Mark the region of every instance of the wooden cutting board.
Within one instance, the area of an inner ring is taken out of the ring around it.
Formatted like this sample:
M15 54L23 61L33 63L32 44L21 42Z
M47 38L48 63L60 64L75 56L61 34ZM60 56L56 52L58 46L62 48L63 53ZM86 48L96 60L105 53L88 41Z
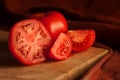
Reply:
M0 80L74 80L78 77L80 76L85 72L99 60L105 56L108 52L109 50L107 49L95 47L92 47L87 50L82 52L74 53L71 57L66 60L62 61L54 61L48 60L37 65L30 66L26 66L22 65L11 55L9 50L7 46L8 36L8 32L0 31Z

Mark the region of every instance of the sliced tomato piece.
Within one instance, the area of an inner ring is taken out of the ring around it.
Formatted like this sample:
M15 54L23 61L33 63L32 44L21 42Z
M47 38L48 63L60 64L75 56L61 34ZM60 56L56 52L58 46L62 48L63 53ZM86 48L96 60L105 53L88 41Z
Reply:
M96 35L94 30L69 30L68 33L67 33L70 38L71 38L72 42L72 50L76 52L82 51L87 49L92 46L95 40Z
M44 55L51 43L51 38L48 32L44 26L41 22L33 19L27 19L16 23L11 29L9 33L9 48L14 57L18 60L23 64L30 65L39 63L45 60L46 59L45 55Z
M49 55L48 53L49 58L53 59L54 60L62 60L66 59L70 56L72 49L72 44L70 38L64 33L60 33L60 34L57 39L54 43L51 49L50 50Z

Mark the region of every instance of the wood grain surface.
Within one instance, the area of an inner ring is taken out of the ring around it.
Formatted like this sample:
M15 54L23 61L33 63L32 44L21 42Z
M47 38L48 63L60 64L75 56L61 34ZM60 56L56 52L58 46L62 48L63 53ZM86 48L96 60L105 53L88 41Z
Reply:
M74 52L72 56L66 60L61 61L57 61L47 60L46 61L36 65L29 66L25 66L19 63L11 54L8 48L8 32L0 31L0 80L74 80L78 77L82 75L84 73L91 67L99 60L103 58L109 51L108 49L101 48L95 47L91 47L87 50L82 52L75 53Z

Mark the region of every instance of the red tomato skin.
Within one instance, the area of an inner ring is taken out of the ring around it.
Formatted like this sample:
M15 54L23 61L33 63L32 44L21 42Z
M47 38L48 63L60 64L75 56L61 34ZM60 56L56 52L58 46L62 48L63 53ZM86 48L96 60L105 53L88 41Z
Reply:
M53 39L53 40L57 40L56 39L61 32L62 32L66 33L68 30L68 26L67 22L65 18L60 12L54 11L51 11L44 13L44 15L40 13L40 16L39 13L33 14L32 17L33 18L40 20L45 26L51 35Z
M94 44L95 41L95 38L96 38L96 34L94 30L70 30L70 31L69 30L67 34L68 34L68 36L70 36L72 41L72 45L73 47L72 47L73 52L80 52L86 50L89 48ZM80 42L80 41L78 41L79 39L77 37L80 37L84 35L86 35L86 36L84 36L84 39L81 39L82 41ZM76 37L77 40L76 41L73 41L73 36ZM80 34L79 33L80 33ZM77 34L78 34L78 35ZM77 36L76 35L77 35Z
M42 30L44 30L44 31L48 37L49 38L44 41L46 41L46 45L50 46L51 44L51 39L52 41L51 37L46 29L43 24L39 21L32 19L27 19L20 21L13 25L11 29L10 30L8 39L9 39L8 43L8 47L12 55L21 63L25 65L32 65L37 64L44 61L45 60L46 60L45 54L44 53L40 53L44 56L40 57L42 58L37 61L38 60L36 60L32 62L32 61L26 59L30 59L26 57L25 59L22 55L21 57L21 53L17 51L17 46L16 48L17 45L15 41L15 37L16 39L15 35L17 31L18 33L18 29L22 24L26 24L26 22L31 22L32 23L33 22L38 25L41 26ZM30 38L33 37L33 38L33 40L36 35L33 36L33 34ZM41 42L42 45L44 42ZM32 39L30 40L31 42L32 40ZM35 46L34 44L33 47ZM29 39L29 37L27 38ZM31 57L30 55L29 57Z
M70 54L71 56L72 47L72 43L70 38L64 33L60 33L58 37L51 48L49 53L48 54L48 58L55 60L60 60L58 61L63 60L64 60L68 58L69 58Z

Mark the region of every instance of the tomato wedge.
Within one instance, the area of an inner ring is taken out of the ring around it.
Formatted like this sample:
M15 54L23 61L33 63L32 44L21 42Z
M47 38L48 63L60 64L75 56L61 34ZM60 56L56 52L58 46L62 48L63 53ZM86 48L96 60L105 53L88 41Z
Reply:
M70 55L72 50L72 43L70 39L67 35L68 34L62 33L60 33L60 34L54 43L51 49L50 50L49 55L48 53L48 57L54 60L63 60L67 59Z
M67 33L70 38L71 38L72 42L72 50L75 52L83 51L87 49L92 46L95 40L96 35L94 30L69 30L68 33Z
M45 60L46 58L44 54L45 54L47 50L51 43L51 38L48 32L44 26L41 22L33 19L25 19L27 20L23 20L19 22L18 22L14 25L13 26L10 31L9 34L9 40L8 45L11 52L15 58L23 64L30 65L39 63Z

